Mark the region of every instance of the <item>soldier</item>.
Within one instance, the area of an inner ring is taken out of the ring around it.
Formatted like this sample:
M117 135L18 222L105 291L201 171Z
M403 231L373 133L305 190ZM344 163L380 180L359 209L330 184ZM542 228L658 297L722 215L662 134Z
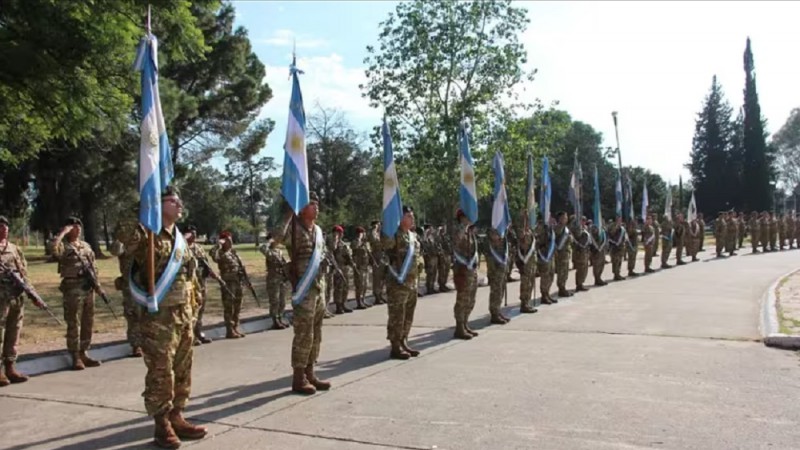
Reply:
M131 266L133 262L132 256L125 253L124 242L135 230L139 226L138 217L138 211L139 207L138 203L131 210L129 216L118 221L115 227L113 235L115 239L112 243L110 250L111 254L118 257L120 276L115 281L115 288L122 293L124 314L127 324L127 340L131 347L131 357L142 357L141 340L138 323L139 321L138 313L139 309L136 305L131 296L129 285L129 277Z
M512 263L513 259L513 255L516 255L517 249L517 241L516 234L513 227L508 227L507 232L506 238L508 243L510 259L508 263L506 268L507 272L507 281L512 282L514 281L511 275L513 271L514 264Z
M635 277L639 275L635 271L636 258L638 250L638 243L639 241L638 236L637 223L635 219L631 218L627 221L626 230L626 234L628 238L626 249L627 249L627 267L628 271L627 273L629 277Z
M408 337L412 326L418 296L417 285L418 272L421 249L421 244L414 230L414 213L412 207L405 205L403 209L403 215L396 233L393 237L383 236L381 243L389 258L387 283L388 305L387 337L391 345L390 358L403 360L418 356L420 352L410 347L408 343Z
M721 211L718 216L714 224L714 231L716 251L716 257L720 258L724 257L723 253L726 241L726 237L728 234L727 228L728 226L726 218L727 212Z
M660 227L661 233L660 237L662 242L661 265L662 270L673 267L668 262L673 245L674 234L673 223L669 215L665 214Z
M80 239L82 228L82 222L77 217L70 217L63 228L53 239L53 254L58 262L58 270L62 279L60 287L64 300L64 317L67 324L67 348L72 357L72 370L82 370L86 367L99 367L100 362L89 357L87 353L91 345L93 331L94 309L94 290L87 281L84 269L84 264L93 268L96 275L95 255L89 244Z
M737 215L738 244L737 248L741 249L743 245L744 238L747 233L746 229L746 225L745 216L744 212L739 212Z
M793 214L786 214L786 232L787 244L789 249L794 249L794 234L795 226Z
M597 224L599 225L592 225L590 229L592 240L590 253L593 275L595 282L595 286L603 286L607 285L607 282L603 281L602 277L606 261L606 256L608 240L608 237L602 223Z
M439 264L438 271L438 284L439 292L448 292L451 290L447 285L449 274L452 264L452 257L453 251L449 236L446 230L446 226L443 225L439 227L438 243L440 251L438 259Z
M469 316L474 307L477 288L477 271L479 264L478 246L473 225L461 209L457 209L456 217L459 225L455 231L454 244L454 256L455 260L454 273L454 281L457 293L454 308L454 315L456 323L454 338L468 340L479 335L469 327Z
M4 372L0 370L0 388L13 383L21 383L29 380L28 376L17 371L15 365L17 358L17 348L21 334L24 314L24 296L20 289L15 286L10 278L11 272L15 272L27 282L27 263L21 249L8 240L10 221L4 216L0 216L0 261L3 267L0 271L0 347ZM33 302L40 309L46 308L45 304Z
M336 225L333 229L333 237L331 245L328 249L331 256L331 264L334 270L333 281L333 292L334 302L336 306L335 314L351 313L353 310L347 307L346 303L349 290L347 267L352 265L352 254L348 246L344 243L342 239L344 232L343 227Z
M488 280L490 288L489 304L490 324L507 324L510 319L503 315L501 309L503 298L506 292L508 256L509 247L507 243L493 227L488 233L488 242L486 242L484 253L486 257L488 273Z
M682 258L684 250L687 245L687 225L682 212L676 214L676 222L674 228L674 235L673 240L676 250L676 265L685 265L686 263Z
M425 281L426 289L425 293L429 295L436 292L435 288L435 284L437 280L437 273L439 265L438 260L440 252L437 239L434 230L430 224L426 224L422 227L424 231L422 245L422 250L425 268L426 277Z
M787 239L787 218L785 215L781 215L778 220L779 250L783 251L785 247L785 243Z
M271 329L276 330L280 330L288 328L289 324L284 321L284 313L286 306L287 299L291 297L292 290L292 286L288 276L289 267L289 263L286 259L284 252L270 232L267 236L267 243L261 246L260 250L266 259L266 285L269 302L270 316L272 323Z
M554 304L559 302L552 298L550 294L554 276L554 263L553 258L555 254L556 242L553 219L551 217L551 223L545 223L543 220L537 224L534 232L537 250L537 270L540 280L540 292L542 304Z
M645 252L644 261L645 269L644 273L653 273L656 271L651 268L652 260L654 255L655 243L659 240L659 236L657 235L653 226L654 218L652 214L648 214L642 229L642 239Z
M737 242L738 222L735 217L735 212L731 211L726 217L726 229L725 246L726 250L731 257L736 255L735 251Z
M768 251L769 237L769 232L770 226L769 215L767 211L762 211L759 226L760 231L760 235L759 239L762 247L762 252L766 253Z
M520 313L534 313L538 311L532 305L532 294L535 287L536 265L536 259L535 255L536 247L533 233L527 223L528 222L527 213L523 211L520 223L520 230L516 233L518 242L516 258L520 275Z
M608 239L610 244L610 248L613 278L614 281L620 281L625 279L625 277L621 276L621 269L622 257L626 249L625 249L627 238L625 228L622 223L622 217L618 214L608 231Z
M684 239L687 251L687 256L691 256L693 262L698 261L697 255L702 237L700 233L699 219L695 219L685 226L685 234Z
M699 235L699 244L698 251L700 252L704 251L704 245L706 226L704 219L703 213L698 213Z
M372 220L370 232L368 238L372 255L371 262L372 266L372 287L375 305L384 304L386 303L384 280L385 276L386 266L384 260L384 255L381 243L381 222Z
M164 448L178 448L181 444L180 439L201 439L207 434L207 428L189 423L183 415L191 390L191 374L193 358L193 313L191 301L192 291L191 282L197 263L188 249L184 238L175 225L183 211L183 205L176 191L169 187L163 191L161 201L162 230L154 236L155 246L154 259L155 267L156 303L151 303L145 290L147 284L147 235L143 228L137 228L124 242L126 254L133 256L134 260L131 282L132 297L140 306L140 327L144 360L147 368L143 396L147 413L154 417L155 425L154 439L157 446ZM164 276L168 273L177 273L174 277Z
M222 292L223 313L226 330L226 339L236 339L246 337L245 333L239 331L241 309L243 301L243 294L240 265L238 256L233 248L233 241L232 234L224 230L219 236L217 243L213 246L210 252L211 258L217 263L220 276L229 289Z
M590 248L592 241L591 235L586 227L586 217L582 216L579 221L574 222L572 231L573 237L572 241L573 251L573 264L575 268L575 274L576 292L584 291L588 291L584 284L588 274L589 261L590 255Z
M309 194L309 202L300 212L296 220L292 221L292 211L287 207L281 225L272 233L274 241L287 245L292 262L289 278L296 284L296 291L293 297L293 324L294 336L291 353L291 363L293 370L292 390L297 393L308 395L313 394L318 390L329 390L332 383L316 378L314 366L319 356L322 338L322 324L326 307L322 298L324 278L320 272L321 263L325 259L326 245L321 228L316 225L319 209L319 198L312 190Z
M562 211L557 213L557 223L555 227L556 250L555 259L555 268L557 280L558 292L558 297L569 297L574 295L567 290L566 285L569 271L570 253L571 247L570 242L572 239L568 225L568 214Z
M355 288L356 308L360 310L366 309L372 305L367 305L365 299L367 284L367 275L370 262L370 258L371 252L370 245L365 238L365 229L360 226L356 228L356 240L351 244L353 267L353 275Z
M661 228L660 222L658 220L657 214L653 213L649 213L653 215L653 222L652 224L656 238L653 247L653 256L655 257L659 256L659 248L662 247Z
M214 272L210 270L209 260L204 249L196 242L197 236L197 228L193 225L188 225L186 229L184 236L186 240L188 250L197 263L195 276L196 288L196 295L195 322L193 328L194 346L211 343L212 339L206 336L203 332L203 315L208 298L207 287L207 278L210 277L225 287L225 282Z
M759 253L758 247L759 243L759 238L761 234L759 218L758 212L753 211L750 216L748 224L749 232L751 239L752 254Z
M770 251L772 252L777 251L777 247L778 229L778 221L775 213L770 213L772 214L768 214L769 228L769 237Z

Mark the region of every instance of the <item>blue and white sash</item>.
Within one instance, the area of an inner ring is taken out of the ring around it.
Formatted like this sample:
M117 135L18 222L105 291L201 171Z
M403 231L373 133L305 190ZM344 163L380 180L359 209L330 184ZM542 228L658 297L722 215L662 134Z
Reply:
M292 305L297 306L305 299L311 286L316 278L323 256L324 248L325 244L322 231L319 226L314 225L315 243L313 251L309 262L303 275L300 279L296 287L295 292L292 296Z
M150 296L147 291L141 289L135 282L133 276L129 276L129 286L132 297L137 304L147 307L149 313L156 313L159 309L159 305L168 293L183 265L184 261L184 256L187 250L187 244L182 233L175 226L174 230L175 238L174 244L170 258L163 272L155 284L154 296Z
M569 229L565 227L560 241L557 247L558 250L561 251L566 243L569 237L570 237L570 233Z
M608 242L607 236L605 231L604 229L599 231L600 238L602 243L598 245L597 241L594 240L593 235L592 237L592 241L593 245L597 250L599 252L603 251Z
M672 242L674 234L674 229L672 229L671 231L670 229L670 233L668 236L663 234L662 234L661 238L664 240Z
M549 263L554 255L555 247L555 233L551 228L550 233L550 242L546 256L541 253L542 252L538 252L538 257L540 262Z
M409 245L399 275L391 264L388 265L389 271L399 284L404 284L415 257L416 245L417 241L415 232L409 232Z
M529 248L526 254L524 255L522 254L521 249L518 249L518 256L520 260L522 260L523 264L527 264L532 255L534 254L536 243L535 239L533 239Z
M655 239L655 234L653 234L645 241L644 245L647 246L651 245L652 243Z
M477 268L478 260L479 255L478 254L477 246L475 245L472 258L469 261L464 257L454 250L454 257L456 260L456 262L464 266L469 270L473 271Z
M586 249L590 245L592 245L593 241L593 240L590 233L585 228L581 230L581 233L579 238L573 240L576 246L582 249ZM588 235L588 239L586 240L586 244L582 244L580 240L583 235Z
M506 266L508 262L508 243L506 240L504 252L502 256L497 253L491 245L489 245L490 252L493 258L498 264L502 266Z

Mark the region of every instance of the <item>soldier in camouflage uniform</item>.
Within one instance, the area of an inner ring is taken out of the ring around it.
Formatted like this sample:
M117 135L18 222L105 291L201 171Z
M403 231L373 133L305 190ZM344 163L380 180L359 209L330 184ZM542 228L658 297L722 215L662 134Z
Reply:
M656 233L653 225L654 221L654 217L653 214L648 214L642 229L642 241L645 252L644 259L645 273L653 273L656 271L651 268L652 260L654 256L655 248L655 243L658 242L660 236Z
M477 289L477 271L479 264L478 244L473 225L460 208L455 216L458 222L453 241L455 261L454 272L454 281L457 293L454 308L454 315L456 323L454 338L468 340L479 335L476 331L471 330L468 323L470 314L474 308Z
M371 250L370 245L365 238L365 230L361 227L356 227L356 239L351 245L352 252L353 270L355 288L356 308L360 310L366 309L372 305L367 305L365 300L367 284L367 275L370 262L370 258Z
M760 233L759 240L762 247L762 252L767 252L769 243L769 229L770 225L769 220L769 213L766 211L762 211L759 226Z
M700 230L699 220L695 218L691 223L687 223L685 229L685 234L684 238L686 245L687 256L691 257L693 262L698 261L697 255L702 237Z
M143 396L147 413L155 418L155 444L163 448L178 448L181 444L180 439L201 439L207 434L207 428L189 423L183 415L191 390L191 374L193 359L193 330L192 282L197 264L190 251L173 250L176 245L179 231L175 224L182 214L183 208L182 203L176 191L168 187L162 194L162 229L155 237L155 277L159 280L170 262L180 264L172 285L166 285L165 293L155 312L150 312L145 306L140 304L140 328L144 361L147 368ZM142 228L137 228L124 241L126 254L134 257L132 280L140 290L145 290L147 285L147 235Z
M541 303L546 304L551 304L558 303L550 294L554 276L554 258L557 243L554 232L554 225L551 218L551 224L545 224L544 221L538 223L534 231L537 250L537 273L540 279L540 287Z
M287 299L290 299L292 292L292 286L287 275L290 263L286 260L286 256L283 250L273 238L271 234L268 234L266 244L261 245L260 250L265 257L266 261L266 284L269 303L270 317L272 321L272 330L280 330L288 328L289 324L284 321L284 312L286 307Z
M140 340L138 308L132 298L129 285L129 275L133 259L131 255L125 255L124 240L133 233L136 228L140 226L138 220L138 211L139 205L136 203L135 208L131 209L129 216L118 221L113 232L114 238L110 250L111 254L118 257L120 276L115 281L115 288L122 292L124 314L127 324L127 339L132 348L131 357L141 357L142 353Z
M621 274L622 257L626 250L626 242L627 238L625 228L622 223L622 217L617 215L614 222L608 230L608 237L610 248L612 267L612 272L614 276L613 281L620 281L626 279Z
M572 241L573 249L573 264L575 268L575 274L576 292L585 291L589 291L585 286L585 281L588 275L590 251L592 240L591 235L586 227L586 217L582 216L579 222L574 222L572 233L574 237Z
M635 277L639 275L635 270L636 259L638 251L638 245L639 241L638 236L637 223L635 219L631 218L626 222L626 233L628 240L626 247L627 257L627 275L630 277Z
M704 219L703 213L698 213L698 220L700 237L698 251L700 252L704 251L704 246L706 226Z
M714 224L714 231L716 251L716 257L720 258L724 257L723 251L724 252L726 237L728 233L727 228L727 221L726 219L727 213L723 211L719 213L719 215Z
M676 265L684 265L687 263L683 259L683 253L687 246L687 224L681 211L676 216L676 221L674 227L674 236L673 240L676 250Z
M226 290L222 291L223 314L226 330L226 339L236 339L246 337L245 333L239 331L241 309L243 301L242 276L239 257L233 247L233 239L231 233L224 230L219 236L217 243L211 248L210 255L213 261L217 263L220 276L227 286L230 293Z
M0 260L4 267L0 271L0 347L4 372L0 370L0 388L13 383L21 383L28 380L28 376L17 371L15 365L17 358L17 348L20 338L24 315L24 294L15 286L10 273L3 273L7 270L15 272L27 282L27 263L21 249L8 240L10 221L4 216L0 216ZM46 306L42 303L33 303L42 310Z
M520 222L519 229L516 234L517 238L517 246L516 261L520 275L520 313L534 313L538 311L532 305L532 295L535 288L536 264L536 250L533 232L527 224L528 220L527 215L524 211Z
M352 254L349 247L344 243L342 239L344 232L343 227L336 225L333 230L333 239L330 241L331 245L328 249L332 259L331 264L334 270L333 281L333 292L334 302L336 306L335 314L351 313L352 309L348 308L346 304L349 288L347 267L352 265Z
M368 236L369 240L370 248L372 252L371 262L372 278L372 287L375 305L384 304L386 303L385 283L386 267L384 259L384 253L381 244L381 224L378 220L371 223L371 228Z
M743 243L746 234L746 228L745 213L740 211L737 215L738 244L737 248L742 249Z
M574 295L568 291L566 287L569 271L569 265L571 254L571 245L572 237L568 225L568 216L566 212L561 211L556 214L557 222L555 229L556 248L555 261L556 282L558 289L558 297L569 297Z
M775 213L768 213L769 229L769 237L770 251L772 252L777 251L778 225L778 221Z
M725 248L730 257L736 255L735 250L736 248L738 228L738 223L735 218L735 213L732 212L726 216L726 227L725 244Z
M390 358L403 360L418 356L420 352L409 346L408 339L413 322L418 295L417 287L422 247L418 236L414 231L414 213L412 208L404 205L402 218L394 237L382 236L381 245L389 259L389 273L386 280L388 299L387 337L391 345Z
M655 257L659 256L659 248L663 248L662 243L663 239L661 237L661 225L659 221L658 222L658 217L656 213L650 213L654 219L652 224L654 231L656 237L653 246L653 256Z
M792 214L786 214L786 232L787 244L789 249L794 249L794 238L795 222L794 218Z
M206 336L203 331L203 317L208 298L207 285L207 280L209 277L220 283L221 286L226 287L225 283L219 275L212 271L209 263L209 259L203 247L196 242L197 236L197 230L195 226L190 225L185 228L184 236L187 242L187 246L188 250L197 263L195 275L195 298L196 306L194 310L194 324L193 328L194 342L194 346L212 343L212 339Z
M53 240L53 254L58 262L58 270L62 279L60 286L64 301L64 317L67 324L67 348L72 357L73 365L73 370L82 370L86 367L99 367L100 362L89 357L87 353L91 345L93 331L94 309L94 291L85 278L82 262L94 268L96 274L95 254L88 243L80 239L82 228L82 222L77 217L69 217L65 226Z
M592 239L592 242L590 250L590 259L592 267L593 275L595 282L595 286L603 286L607 285L607 282L603 281L602 277L606 261L606 255L608 244L608 237L602 223L591 226L590 231Z
M452 243L444 225L439 227L438 234L438 247L440 251L438 258L439 267L438 268L438 286L439 292L449 292L451 288L447 287L447 283L452 264Z
M426 288L425 292L429 295L435 293L435 284L437 280L437 274L439 266L438 258L441 251L438 246L439 243L434 228L429 224L425 224L423 227L422 250L425 268L425 272L426 276L425 283Z
M489 304L490 324L506 324L510 319L503 315L501 309L504 296L506 294L507 274L506 268L509 264L508 245L504 238L494 229L488 230L488 239L484 246L484 253L487 262L488 276L488 280L490 288Z
M674 235L673 223L671 218L669 215L665 215L660 227L661 233L662 250L661 259L661 268L664 269L673 267L668 262L673 245Z
M506 238L508 243L509 249L509 262L506 269L507 271L507 281L512 282L514 281L511 275L512 274L514 265L512 261L517 252L517 239L516 234L513 227L508 226Z
M758 247L759 245L759 240L761 233L759 217L758 212L753 211L750 216L748 223L749 232L751 239L752 254L759 253Z
M787 238L787 219L786 215L781 215L778 220L779 221L778 226L779 246L779 250L783 251L785 247Z

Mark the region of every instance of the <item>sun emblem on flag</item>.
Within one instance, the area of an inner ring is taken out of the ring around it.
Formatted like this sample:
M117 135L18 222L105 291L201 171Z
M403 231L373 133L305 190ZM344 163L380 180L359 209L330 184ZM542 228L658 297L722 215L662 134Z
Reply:
M387 189L391 189L395 187L396 185L394 179L394 177L390 175L392 174L387 174L384 178L384 188Z
M473 171L466 171L463 175L463 183L468 184L472 184L475 180L475 176Z
M291 153L300 154L304 151L304 137L298 133L294 133L290 138L289 149Z

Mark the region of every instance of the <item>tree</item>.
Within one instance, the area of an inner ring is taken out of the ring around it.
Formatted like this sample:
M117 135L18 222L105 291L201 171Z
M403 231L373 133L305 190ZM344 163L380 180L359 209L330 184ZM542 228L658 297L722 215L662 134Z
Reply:
M714 75L710 90L705 99L703 107L697 116L691 154L691 161L687 166L692 176L692 182L696 189L696 199L699 210L710 216L715 212L730 207L733 198L729 181L731 176L729 160L733 141L734 128L731 122L732 108L725 99L720 85Z
M234 203L225 193L225 187L222 182L226 176L208 165L197 164L188 169L181 185L182 199L184 203L184 223L196 226L199 235L210 236L220 231L233 214Z
M745 83L744 96L743 145L744 153L742 179L744 183L742 195L744 208L750 210L759 210L768 209L773 202L772 196L773 189L770 183L775 178L772 164L774 158L766 144L765 122L762 117L757 92L753 54L751 48L751 42L748 36L744 56Z
M238 148L230 148L224 153L229 162L226 164L228 188L228 193L236 197L244 200L243 211L248 218L255 235L255 246L259 245L260 226L259 217L262 213L268 200L266 196L266 184L265 175L275 167L273 157L258 157L260 151L264 148L267 138L274 128L274 121L267 119L257 123L241 137Z
M771 143L776 149L776 165L779 169L778 176L780 182L790 190L794 191L800 184L800 108L796 108L791 112L790 116L778 132L774 134Z

